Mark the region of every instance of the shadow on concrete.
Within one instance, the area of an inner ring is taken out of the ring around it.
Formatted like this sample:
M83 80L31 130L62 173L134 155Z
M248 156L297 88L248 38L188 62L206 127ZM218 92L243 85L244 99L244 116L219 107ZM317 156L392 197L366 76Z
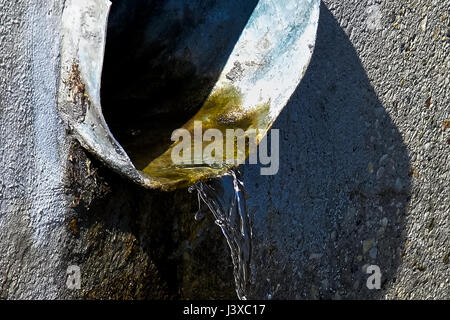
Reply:
M231 260L226 242L211 216L198 223L194 218L198 205L196 197L185 190L167 193L146 190L116 175L75 145L68 165L72 183L67 187L74 198L74 212L68 219L68 225L74 233L74 243L68 246L67 260L81 266L84 274L89 274L82 286L81 298L118 299L173 299L236 298ZM147 0L113 0L109 20L101 93L103 114L113 134L125 149L138 169L147 165L151 159L167 149L172 132L192 117L210 93L258 1L222 0L218 1L184 0L165 1Z
M324 3L322 3L315 52L306 75L274 125L280 129L280 170L276 176L260 176L258 166L244 166L244 178L250 198L248 204L254 219L254 284L250 297L282 299L322 299L341 298L368 299L381 297L395 280L395 272L400 263L404 244L404 219L410 197L409 156L400 134L374 91L353 45ZM378 265L382 273L382 290L369 290L365 284L369 275L365 271L368 265Z
M400 262L404 243L404 221L410 194L409 157L398 131L372 88L355 49L326 6L322 4L316 48L308 72L273 127L280 128L280 172L274 176L260 176L258 166L244 166L244 179L249 197L248 206L254 221L253 285L249 297L278 299L379 298L395 279L395 271ZM77 223L73 243L66 260L78 265L90 276L83 285L81 297L131 299L168 298L183 299L236 298L228 246L211 217L199 223L193 219L198 206L195 196L184 190L166 193L145 190L117 176L79 148L72 157L73 177L72 194L81 201L68 221ZM364 265L377 264L383 273L381 290L368 290L366 286L367 275L364 271ZM218 57L219 64L211 79L217 76L245 20L230 37L229 49ZM127 78L137 73L137 63L129 70L120 64L118 74ZM120 108L104 112L112 122L121 118ZM141 112L137 103L136 113L127 104L131 121ZM104 72L104 79L114 77L114 70ZM120 89L113 83L105 84L113 92ZM154 116L157 108L142 118ZM133 82L125 81L127 87L133 88ZM154 58L166 51L159 49ZM124 56L124 62L135 58Z

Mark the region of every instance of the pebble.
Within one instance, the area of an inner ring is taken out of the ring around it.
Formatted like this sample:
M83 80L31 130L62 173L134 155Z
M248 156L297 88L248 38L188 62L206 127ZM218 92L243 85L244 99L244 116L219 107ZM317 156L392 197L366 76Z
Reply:
M381 179L383 177L385 170L385 168L384 167L380 167L377 171L376 176L377 179Z
M403 184L401 179L399 178L397 178L395 184L395 191L397 192L401 192L403 189Z
M322 256L322 254L318 253L312 253L309 258L311 260L316 259L320 259Z
M366 264L362 266L362 269L363 273L366 273L367 271L368 266L369 268L369 264Z
M368 170L370 174L373 174L374 170L374 166L372 162L371 161L368 165Z
M372 247L369 252L369 256L373 259L376 259L377 255L377 249L376 247Z
M336 231L333 231L330 236L330 237L332 241L336 240L337 235Z
M427 27L427 23L428 19L427 16L423 19L422 20L420 26L423 32L425 32Z
M384 154L380 159L379 162L380 165L384 165L384 164L388 159L388 154Z
M368 252L369 250L373 245L375 241L374 239L370 239L368 240L364 240L363 243L363 252L364 254Z

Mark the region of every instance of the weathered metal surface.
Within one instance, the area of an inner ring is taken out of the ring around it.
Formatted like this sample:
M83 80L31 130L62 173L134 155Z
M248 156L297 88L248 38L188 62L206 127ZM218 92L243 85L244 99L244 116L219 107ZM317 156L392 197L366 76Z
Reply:
M106 23L110 5L110 1L100 0L93 1L87 0L71 0L66 2L62 20L61 79L59 94L59 106L64 116L84 147L97 155L113 169L141 184L149 186L154 185L150 179L142 175L136 170L123 149L110 132L101 112L100 92L101 78L106 32Z
M104 0L88 1L67 1L63 19L62 70L60 96L60 106L68 121L84 146L117 172L144 186L151 188L171 189L195 182L196 180L222 174L226 168L214 168L210 167L186 168L174 165L170 158L171 146L157 159L148 159L141 171L137 169L124 149L109 130L103 116L100 97L101 72L105 45L106 23L110 2ZM259 141L263 137L286 103L302 78L313 52L320 2L316 0L288 0L275 2L266 0L260 0L256 5L231 53L221 71L217 82L204 103L204 108L211 107L207 100L216 97L229 87L238 95L239 106L244 114L266 112L264 122L254 124L260 130ZM209 23L198 24L190 30L191 34L183 35L186 39L175 39L183 44L175 46L171 54L180 54L179 49L189 50L189 61L199 70L207 74L212 69L205 66L205 60L213 61L224 44L211 31L215 28L228 28L223 22L232 23L230 7L228 12L217 5L204 9L202 4L195 2L188 5L195 12L196 5L212 15L204 14ZM227 126L232 129L237 125L229 111L213 107L210 112L201 109L193 119L217 118L230 120ZM176 11L177 6L183 8L183 1L170 1L162 5L167 12ZM233 1L231 8L236 11L247 9L248 5ZM201 44L197 40L209 35L209 39ZM151 41L153 35L143 36L143 41ZM257 111L262 105L267 105L265 111ZM161 18L149 15L148 20ZM144 28L145 32L153 32L152 30ZM157 27L164 28L161 24L156 23ZM128 105L122 111L126 114Z

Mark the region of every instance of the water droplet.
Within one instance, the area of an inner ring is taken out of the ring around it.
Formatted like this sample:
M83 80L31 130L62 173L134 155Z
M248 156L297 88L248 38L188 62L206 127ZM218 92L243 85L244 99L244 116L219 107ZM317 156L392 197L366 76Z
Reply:
M231 169L228 174L219 179L212 179L205 182L201 181L190 187L189 192L197 191L199 202L199 210L194 218L197 220L204 218L203 203L207 206L214 216L215 222L221 229L225 237L230 248L237 294L239 299L246 300L247 298L245 294L250 284L251 276L251 263L252 242L251 244L252 233L251 220L246 205L244 183L238 178L239 172L235 169Z

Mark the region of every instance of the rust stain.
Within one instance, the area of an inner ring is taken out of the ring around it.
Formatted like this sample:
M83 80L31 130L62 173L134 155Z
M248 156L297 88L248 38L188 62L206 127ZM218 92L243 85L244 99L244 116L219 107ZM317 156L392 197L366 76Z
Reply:
M442 127L442 131L444 131L445 132L447 128L450 128L450 119L447 119L443 121Z
M77 221L76 219L72 219L69 224L70 230L71 230L73 234L78 234L79 229L78 231Z
M83 82L79 65L75 60L71 66L67 80L63 80L63 82L67 88L68 92L68 99L67 101L73 104L73 110L66 110L75 114L72 116L75 117L81 122L84 121L87 110L91 103L89 96L87 93L87 88L84 82Z
M431 95L426 101L426 107L427 109L430 108L431 104Z
M74 208L78 207L81 201L81 196L77 197L76 196L72 202L71 207Z
M420 177L419 176L419 169L415 168L410 168L409 173L408 171L408 175L409 177L414 176L416 178Z
M71 67L71 71L68 79L65 84L68 85L70 93L71 100L75 103L80 102L84 104L89 100L88 96L86 93L86 87L81 78L81 75L78 63L74 62Z

